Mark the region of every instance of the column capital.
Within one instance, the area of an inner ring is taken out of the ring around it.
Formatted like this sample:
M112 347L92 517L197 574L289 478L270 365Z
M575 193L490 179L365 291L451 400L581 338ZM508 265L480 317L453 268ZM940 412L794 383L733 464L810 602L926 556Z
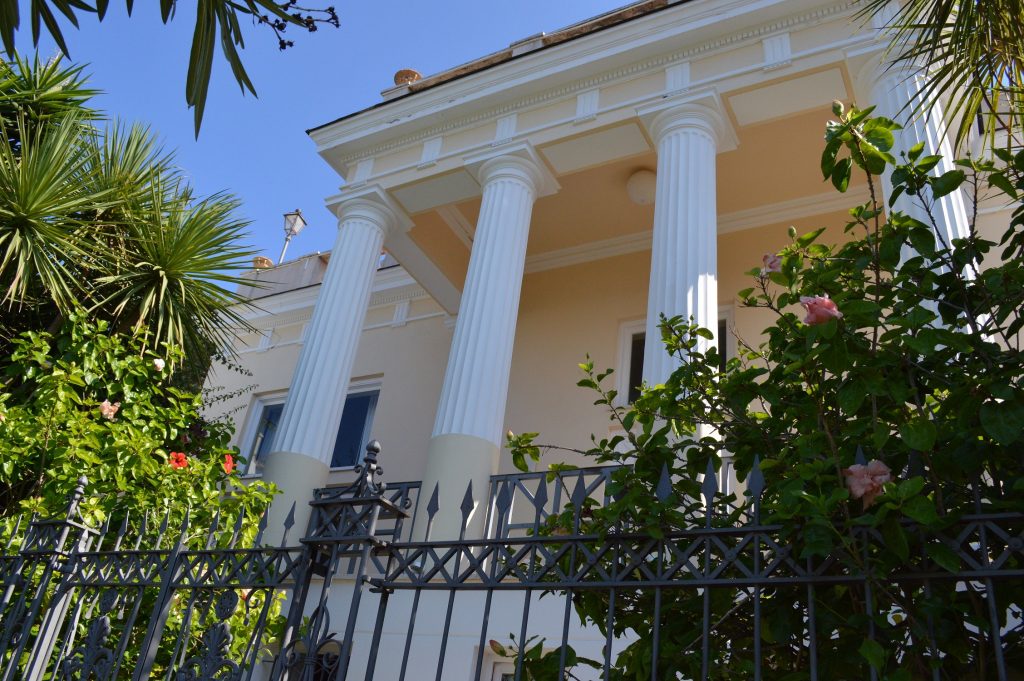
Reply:
M889 82L894 86L925 74L925 69L906 62L887 63L883 52L879 51L868 56L866 60L857 68L851 69L852 80L855 92L860 101L875 104L872 100L875 88Z
M654 104L637 109L637 114L646 127L656 145L667 135L680 130L698 130L709 136L714 142L718 153L735 149L738 144L738 139L719 97L714 90L694 93L686 92L676 96L666 98Z
M375 224L386 237L397 230L408 231L412 226L412 221L402 208L379 185L363 186L352 192L344 192L328 199L327 206L337 217L339 226L348 219L359 218Z
M507 146L465 158L464 164L482 186L494 180L504 177L518 179L531 187L536 197L546 196L557 192L561 187L532 145L523 143Z

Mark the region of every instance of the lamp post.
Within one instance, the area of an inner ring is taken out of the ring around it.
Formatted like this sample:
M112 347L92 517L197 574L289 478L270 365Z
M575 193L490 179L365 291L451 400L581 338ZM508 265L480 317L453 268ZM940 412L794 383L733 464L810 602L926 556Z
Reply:
M300 209L284 214L284 221L285 241L279 258L278 265L282 263L291 238L300 233L307 224L303 217Z

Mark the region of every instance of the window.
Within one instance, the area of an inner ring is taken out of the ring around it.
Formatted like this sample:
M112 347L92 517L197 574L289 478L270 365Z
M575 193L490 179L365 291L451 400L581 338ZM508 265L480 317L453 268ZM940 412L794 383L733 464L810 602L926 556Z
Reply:
M354 467L361 459L365 446L369 440L379 393L378 388L368 389L364 388L347 396L341 420L338 429L331 464L332 468ZM284 408L285 393L257 398L250 412L255 415L249 426L250 431L244 442L248 443L242 453L247 455L249 463L246 473L253 475L261 475L266 456L270 453Z
M624 352L620 356L620 376L629 380L624 384L620 380L619 391L620 395L625 393L630 405L640 396L640 388L643 378L644 350L646 334L644 321L636 321L624 324L620 329L620 346ZM732 340L729 332L730 310L720 310L716 338L718 346L720 371L724 371L728 359L731 355Z
M258 398L254 403L250 411L256 418L250 425L251 434L245 440L250 444L241 452L247 457L248 463L246 473L252 475L261 475L265 459L271 450L280 420L284 404L284 394L279 394Z
M370 438L373 418L379 393L378 389L351 394L347 397L338 431L331 463L332 468L355 466L361 459L365 447Z

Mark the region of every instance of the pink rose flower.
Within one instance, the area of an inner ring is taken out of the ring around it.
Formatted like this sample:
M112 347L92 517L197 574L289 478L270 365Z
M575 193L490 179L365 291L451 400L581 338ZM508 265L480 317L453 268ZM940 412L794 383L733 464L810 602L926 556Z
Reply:
M832 319L840 319L844 316L838 309L835 303L825 295L812 297L806 296L801 296L800 301L808 313L803 323L810 325L816 325L825 323Z
M776 254L765 254L762 259L763 265L761 269L762 276L763 275L774 272L776 273L781 272L782 260L780 256Z
M152 360L153 365L157 372L162 372L165 366L165 360L158 358Z
M870 506L881 492L884 484L891 481L891 471L886 464L878 460L872 460L867 465L857 464L851 466L842 471L846 479L846 483L852 497L863 499L864 507Z
M120 402L110 403L109 400L104 400L99 406L100 411L102 416L108 420L113 421L120 407Z

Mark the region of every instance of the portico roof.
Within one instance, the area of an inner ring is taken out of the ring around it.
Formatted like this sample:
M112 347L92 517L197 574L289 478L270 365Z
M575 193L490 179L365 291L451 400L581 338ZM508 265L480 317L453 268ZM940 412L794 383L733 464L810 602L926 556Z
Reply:
M386 105L394 101L463 77L488 69L530 53L573 40L641 17L690 0L642 0L595 16L549 33L539 33L511 44L506 48L405 85L396 86L384 92L386 99L374 105L340 117L307 130L309 134L338 122Z

